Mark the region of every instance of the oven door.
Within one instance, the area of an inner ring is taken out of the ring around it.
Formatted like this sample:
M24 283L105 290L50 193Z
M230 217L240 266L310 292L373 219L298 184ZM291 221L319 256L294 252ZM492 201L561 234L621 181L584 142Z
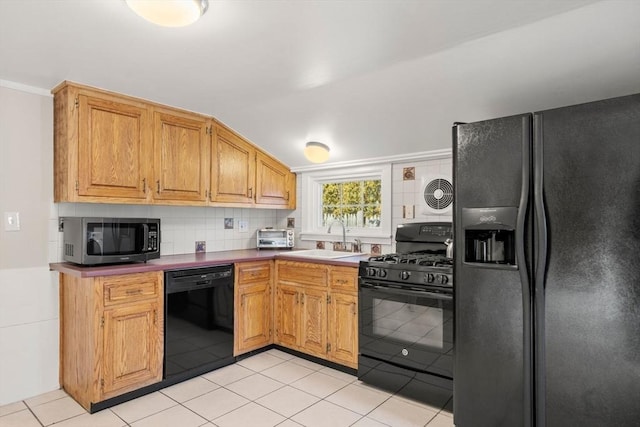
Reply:
M426 289L420 290L361 279L359 289L359 351L360 355L419 372L428 373L447 378L453 378L453 338L454 306L452 293L443 293L439 291Z

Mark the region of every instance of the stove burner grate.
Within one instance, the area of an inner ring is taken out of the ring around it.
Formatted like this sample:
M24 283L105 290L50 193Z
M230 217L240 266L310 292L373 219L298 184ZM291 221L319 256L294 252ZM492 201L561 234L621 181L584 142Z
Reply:
M449 259L442 255L429 253L422 253L419 252L415 253L396 253L370 257L369 262L379 262L391 264L403 264L424 266L443 267L452 266L453 260Z

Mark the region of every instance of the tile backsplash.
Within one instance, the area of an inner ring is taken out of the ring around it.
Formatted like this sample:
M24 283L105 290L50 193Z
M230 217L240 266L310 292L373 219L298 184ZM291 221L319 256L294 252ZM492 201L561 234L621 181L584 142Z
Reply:
M145 205L67 203L52 204L50 215L49 250L49 262L60 262L62 258L62 233L58 232L58 218L64 216L127 217L161 218L161 255L195 253L198 242L203 242L207 252L256 248L256 230L264 227L285 228L291 225L296 225L296 237L300 234L302 206L294 210L166 206ZM452 221L452 211L450 207L437 213L428 208L424 199L424 187L431 180L437 178L452 179L452 160L449 158L392 164L392 196L393 212L392 225L394 234L398 225L406 222ZM395 251L395 244L386 245L362 244L362 251L367 252L389 253ZM297 240L295 245L302 248L322 246L325 242L302 242ZM298 192L302 188L298 184Z
M58 262L62 260L62 233L57 232L58 224L58 217L69 216L122 217L161 218L161 255L195 253L198 242L203 242L207 252L256 248L256 230L265 227L286 228L288 219L292 217L292 210L197 207L126 205L68 203L54 204L52 211L58 211L50 223L50 262Z
M414 222L429 222L452 221L452 205L438 212L428 207L424 197L425 186L434 179L443 178L452 183L452 158L406 162L393 164L392 171L393 186L392 191L393 215L393 234L399 224ZM395 245L388 246L382 244L382 253L395 252Z

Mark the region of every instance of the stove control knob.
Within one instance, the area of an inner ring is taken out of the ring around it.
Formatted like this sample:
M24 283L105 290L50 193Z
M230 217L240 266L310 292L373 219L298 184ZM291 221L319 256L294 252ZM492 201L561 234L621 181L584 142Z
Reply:
M374 268L367 268L367 275L371 277L375 277L376 275L377 270Z
M412 274L408 271L402 271L400 275L401 279L404 280L408 280L411 275Z
M387 271L383 269L379 269L378 272L378 276L382 278L386 277L387 275Z
M439 280L440 284L444 284L443 285L448 283L448 279L447 275L443 274L441 276L440 274Z
M433 274L429 273L427 274L425 274L425 279L426 283L433 283L435 278Z

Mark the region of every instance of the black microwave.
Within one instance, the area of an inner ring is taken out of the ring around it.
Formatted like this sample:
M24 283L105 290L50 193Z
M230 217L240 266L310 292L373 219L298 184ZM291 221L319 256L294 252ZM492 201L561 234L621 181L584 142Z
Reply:
M63 261L84 265L92 265L122 263L145 261L160 257L160 219L126 218L67 217L61 217L60 222L63 233Z

